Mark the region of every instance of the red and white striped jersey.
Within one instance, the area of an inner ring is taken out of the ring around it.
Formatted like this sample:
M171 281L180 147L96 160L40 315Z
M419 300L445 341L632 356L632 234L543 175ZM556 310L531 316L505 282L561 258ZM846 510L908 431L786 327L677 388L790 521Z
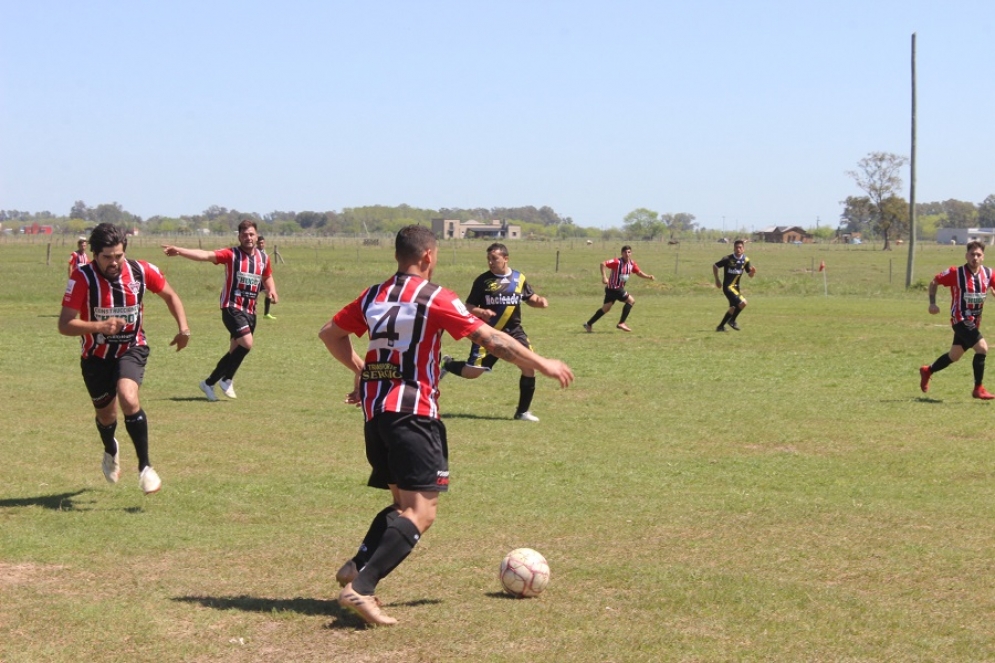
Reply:
M68 262L70 274L80 267L81 265L86 264L90 261L88 256L85 252L81 253L77 251L73 251L70 255Z
M469 312L455 293L418 276L398 273L380 285L372 286L334 316L333 321L339 327L358 336L369 333L369 342L361 381L362 405L367 422L381 412L409 413L439 419L438 400L439 363L443 330L459 341L485 323Z
M642 273L635 261L624 261L620 258L614 258L603 262L602 264L611 270L607 287L610 289L620 290L625 288L625 282L632 273ZM626 279L621 278L624 274Z
M988 289L995 288L995 277L991 268L981 266L976 274L972 273L967 264L959 267L952 266L934 277L934 282L950 288L951 294L951 324L966 323L968 327L974 327L980 325L981 316Z
M256 248L250 253L244 252L239 246L214 251L216 263L225 266L226 271L224 284L221 292L220 305L221 309L232 308L242 310L249 314L255 314L256 299L264 281L273 274L268 256Z
M127 260L121 264L121 275L111 282L102 275L93 263L80 266L69 279L63 299L62 305L79 311L80 319L84 321L98 321L110 318L122 318L127 323L118 333L111 336L100 334L87 334L81 337L81 349L83 357L117 358L123 355L130 347L147 345L143 324L143 297L146 289L154 293L161 292L166 284L166 280L155 266L140 260Z

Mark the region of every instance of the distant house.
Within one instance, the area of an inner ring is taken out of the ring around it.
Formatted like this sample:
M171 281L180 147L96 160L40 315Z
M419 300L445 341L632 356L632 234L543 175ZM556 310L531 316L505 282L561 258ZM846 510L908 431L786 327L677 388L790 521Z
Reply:
M45 235L49 235L53 234L53 226L49 225L41 225L35 222L31 225L22 227L20 231L24 234L37 235L41 234Z
M768 243L813 243L813 236L799 226L772 226L754 233L757 241Z
M938 228L936 240L938 244L952 244L965 245L969 242L974 241L980 241L987 245L991 245L995 244L995 228L963 228L959 229L953 228Z
M509 224L505 221L495 220L488 223L472 220L464 221L456 220L432 219L432 229L436 236L445 239L473 239L477 238L492 239L521 239L521 226Z

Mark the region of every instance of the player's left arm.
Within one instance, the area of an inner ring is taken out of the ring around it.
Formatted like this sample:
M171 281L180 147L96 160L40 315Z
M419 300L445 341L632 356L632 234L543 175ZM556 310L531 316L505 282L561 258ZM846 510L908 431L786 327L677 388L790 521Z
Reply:
M746 262L747 268L748 277L752 278L756 275L756 268L748 258Z
M177 323L178 327L178 332L170 343L170 347L176 345L177 353L188 345L190 337L190 331L185 314L184 306L179 296L171 287L168 283L164 283L162 289L155 293L166 302L167 307Z
M264 279L261 290L266 290L268 298L270 299L273 304L278 303L278 297L275 284L275 281L271 273L267 278Z
M634 273L642 278L650 280L655 280L655 276L648 274L647 274L640 269L638 270L634 270L633 274Z
M549 305L548 300L544 297L541 296L536 293L532 293L530 297L523 299L528 306L536 308L547 308Z

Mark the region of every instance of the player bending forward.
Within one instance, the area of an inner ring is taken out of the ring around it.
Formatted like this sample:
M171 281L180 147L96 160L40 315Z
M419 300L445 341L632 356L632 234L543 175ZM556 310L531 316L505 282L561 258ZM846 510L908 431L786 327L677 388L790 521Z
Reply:
M456 339L468 338L499 358L557 380L564 388L573 381L573 373L566 364L537 355L506 334L491 327L468 312L456 294L430 281L438 256L436 238L428 227L414 225L400 229L394 242L398 272L383 283L370 287L327 322L318 335L332 355L355 374L355 389L347 396L346 403L360 405L364 410L366 456L371 465L370 486L391 491L392 503L375 515L356 555L345 563L335 576L342 588L338 598L340 605L358 613L368 624L391 625L398 621L384 613L374 593L379 583L403 561L435 520L439 493L449 489L448 447L445 427L439 417L438 402L439 357L442 333L446 332ZM354 351L349 335L370 335L365 360Z

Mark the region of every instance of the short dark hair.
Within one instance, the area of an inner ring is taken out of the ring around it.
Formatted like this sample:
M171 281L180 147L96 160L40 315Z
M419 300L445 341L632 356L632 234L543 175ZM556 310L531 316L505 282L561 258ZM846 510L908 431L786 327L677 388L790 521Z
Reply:
M94 255L101 253L104 248L113 247L119 244L126 250L127 248L127 235L124 229L109 223L101 223L96 226L91 233L89 243L92 251Z
M745 246L745 244L744 240L740 239L738 239L734 241L734 246L741 245Z
M251 219L243 219L240 223L238 227L238 232L240 233L246 230L250 227L258 231L258 227L255 221Z
M408 225L399 230L395 239L395 255L398 260L409 261L419 260L424 252L437 246L437 240L431 229L425 226L417 225Z
M980 249L984 254L985 250L985 246L984 243L978 240L973 240L967 244L966 248L966 252L970 252L974 249Z
M492 243L487 249L488 254L494 251L499 251L503 256L507 258L509 254L507 247L501 243Z
M260 242L265 241L265 237L261 235L260 234L257 238L257 242Z
M627 251L631 251L631 246L629 245L623 245L621 249L620 253L623 253Z

